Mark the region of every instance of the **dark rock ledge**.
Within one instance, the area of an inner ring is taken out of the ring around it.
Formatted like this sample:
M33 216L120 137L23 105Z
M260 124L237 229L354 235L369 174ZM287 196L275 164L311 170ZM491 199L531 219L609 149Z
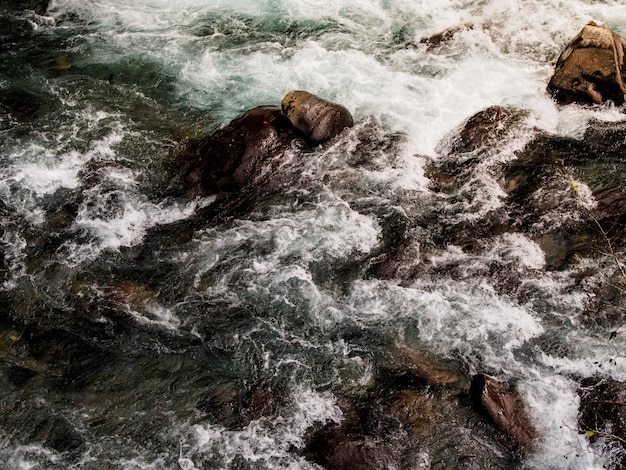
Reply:
M253 109L210 136L189 142L176 158L184 191L190 197L235 193L250 185L263 185L267 191L275 184L273 172L281 163L280 157L293 146L310 147L332 139L344 129L353 125L352 116L346 108L304 91L290 91L283 100L281 106L260 106Z

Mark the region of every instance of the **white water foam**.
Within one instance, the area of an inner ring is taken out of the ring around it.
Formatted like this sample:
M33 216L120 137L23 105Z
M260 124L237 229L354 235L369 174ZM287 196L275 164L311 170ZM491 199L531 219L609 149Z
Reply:
M196 285L200 282L203 275L213 269L219 264L232 264L236 272L249 272L254 275L254 282L258 282L264 276L275 277L279 280L293 276L300 277L297 272L306 272L305 279L309 277L307 266L313 262L361 255L369 252L378 242L379 226L374 220L351 209L342 201L331 201L329 205L321 204L313 210L293 213L290 218L276 218L260 222L241 220L232 228L219 233L214 230L200 232L197 236L199 244L192 259L185 257L180 260L186 263L191 262L190 268L196 270ZM271 252L257 258L252 258L238 247L251 243L260 246L271 246ZM289 266L289 259L300 264ZM232 263L234 257L239 261Z
M206 464L199 463L207 456L215 460L210 464L214 468L230 468L234 460L239 457L260 468L275 469L291 468L296 469L314 469L319 467L290 452L294 448L302 448L307 431L315 425L323 425L330 422L340 422L342 414L333 397L328 394L322 394L304 388L292 391L296 409L292 413L272 420L262 418L253 421L240 431L229 431L219 426L205 425L197 425L193 427L194 441L188 442L181 447L181 455L178 461L182 468L191 469L206 468Z

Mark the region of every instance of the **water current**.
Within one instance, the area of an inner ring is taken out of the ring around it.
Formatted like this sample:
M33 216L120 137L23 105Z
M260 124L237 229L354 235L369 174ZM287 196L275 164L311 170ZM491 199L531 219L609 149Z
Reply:
M415 344L438 357L456 361L468 375L483 371L516 385L540 436L538 447L514 460L519 468L603 468L612 452L598 451L578 429L578 378L600 374L626 381L620 323L588 319L593 288L616 271L611 256L587 258L561 269L548 269L545 251L525 230L497 232L477 242L471 251L460 244L432 242L456 227L479 226L501 208L505 194L486 169L474 172L455 195L437 195L425 167L446 156L446 139L466 118L491 105L510 106L527 112L529 126L558 136L581 138L590 120L623 121L623 111L611 105L557 107L545 90L562 47L591 19L626 37L626 5L621 1L491 0L259 0L107 1L57 0L42 15L30 10L0 12L0 184L2 265L0 340L0 466L13 469L324 468L305 448L314 431L347 419L340 400L369 393L389 344ZM285 156L286 191L258 209L232 217L202 216L210 199L188 200L177 193L172 159L182 140L210 133L258 104L277 104L292 89L303 89L342 104L354 115L355 126L321 149ZM414 447L390 468L510 468L510 463L478 427L450 418L440 434L409 438L401 429L386 438L394 449ZM372 268L398 231L410 246L392 274L378 275ZM530 138L523 130L498 143L490 159L504 162ZM538 223L535 231L548 230L577 217L570 205L561 205ZM238 417L236 404L262 397L272 410ZM478 467L469 465L460 441L473 448ZM436 47L422 40L447 31L451 33ZM595 273L581 282L576 274L583 270ZM624 307L614 298L614 311Z

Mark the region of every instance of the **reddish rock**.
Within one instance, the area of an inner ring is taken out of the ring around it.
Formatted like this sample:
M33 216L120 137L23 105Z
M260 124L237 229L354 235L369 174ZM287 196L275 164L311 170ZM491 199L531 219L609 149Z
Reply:
M473 378L471 392L475 402L493 421L500 429L514 438L524 449L531 450L535 447L538 436L532 422L525 409L524 403L518 393L513 390L506 384L498 381L488 375L480 374Z

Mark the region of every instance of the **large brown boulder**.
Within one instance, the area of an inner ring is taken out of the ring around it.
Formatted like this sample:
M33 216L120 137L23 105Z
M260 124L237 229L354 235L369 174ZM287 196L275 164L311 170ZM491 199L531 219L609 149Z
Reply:
M182 189L190 197L238 193L246 187L262 188L266 194L276 185L270 181L283 160L281 158L286 150L295 146L302 149L335 137L345 128L353 125L352 116L345 107L323 99L305 91L291 91L284 97L281 106L258 106L209 136L188 142L175 158L179 166Z
M181 179L185 192L191 197L233 192L238 191L261 175L271 173L272 165L278 164L277 160L297 137L295 131L278 106L258 106L208 137L190 142L185 149L177 155L177 161L181 168Z
M559 103L566 104L575 102L593 104L599 104L611 100L617 105L624 104L626 92L626 85L624 81L624 52L626 48L626 40L612 31L591 22L584 27L581 31L566 47L558 59L555 72L548 85L548 90Z
M296 90L288 93L281 102L282 110L293 126L297 129L309 140L315 143L326 141L334 137L347 127L353 127L353 119L349 111L342 105L328 101L306 91Z
M538 435L525 409L524 404L519 394L507 385L485 374L479 374L472 380L472 396L478 407L487 414L500 429L514 438L524 449L531 450L535 448Z

